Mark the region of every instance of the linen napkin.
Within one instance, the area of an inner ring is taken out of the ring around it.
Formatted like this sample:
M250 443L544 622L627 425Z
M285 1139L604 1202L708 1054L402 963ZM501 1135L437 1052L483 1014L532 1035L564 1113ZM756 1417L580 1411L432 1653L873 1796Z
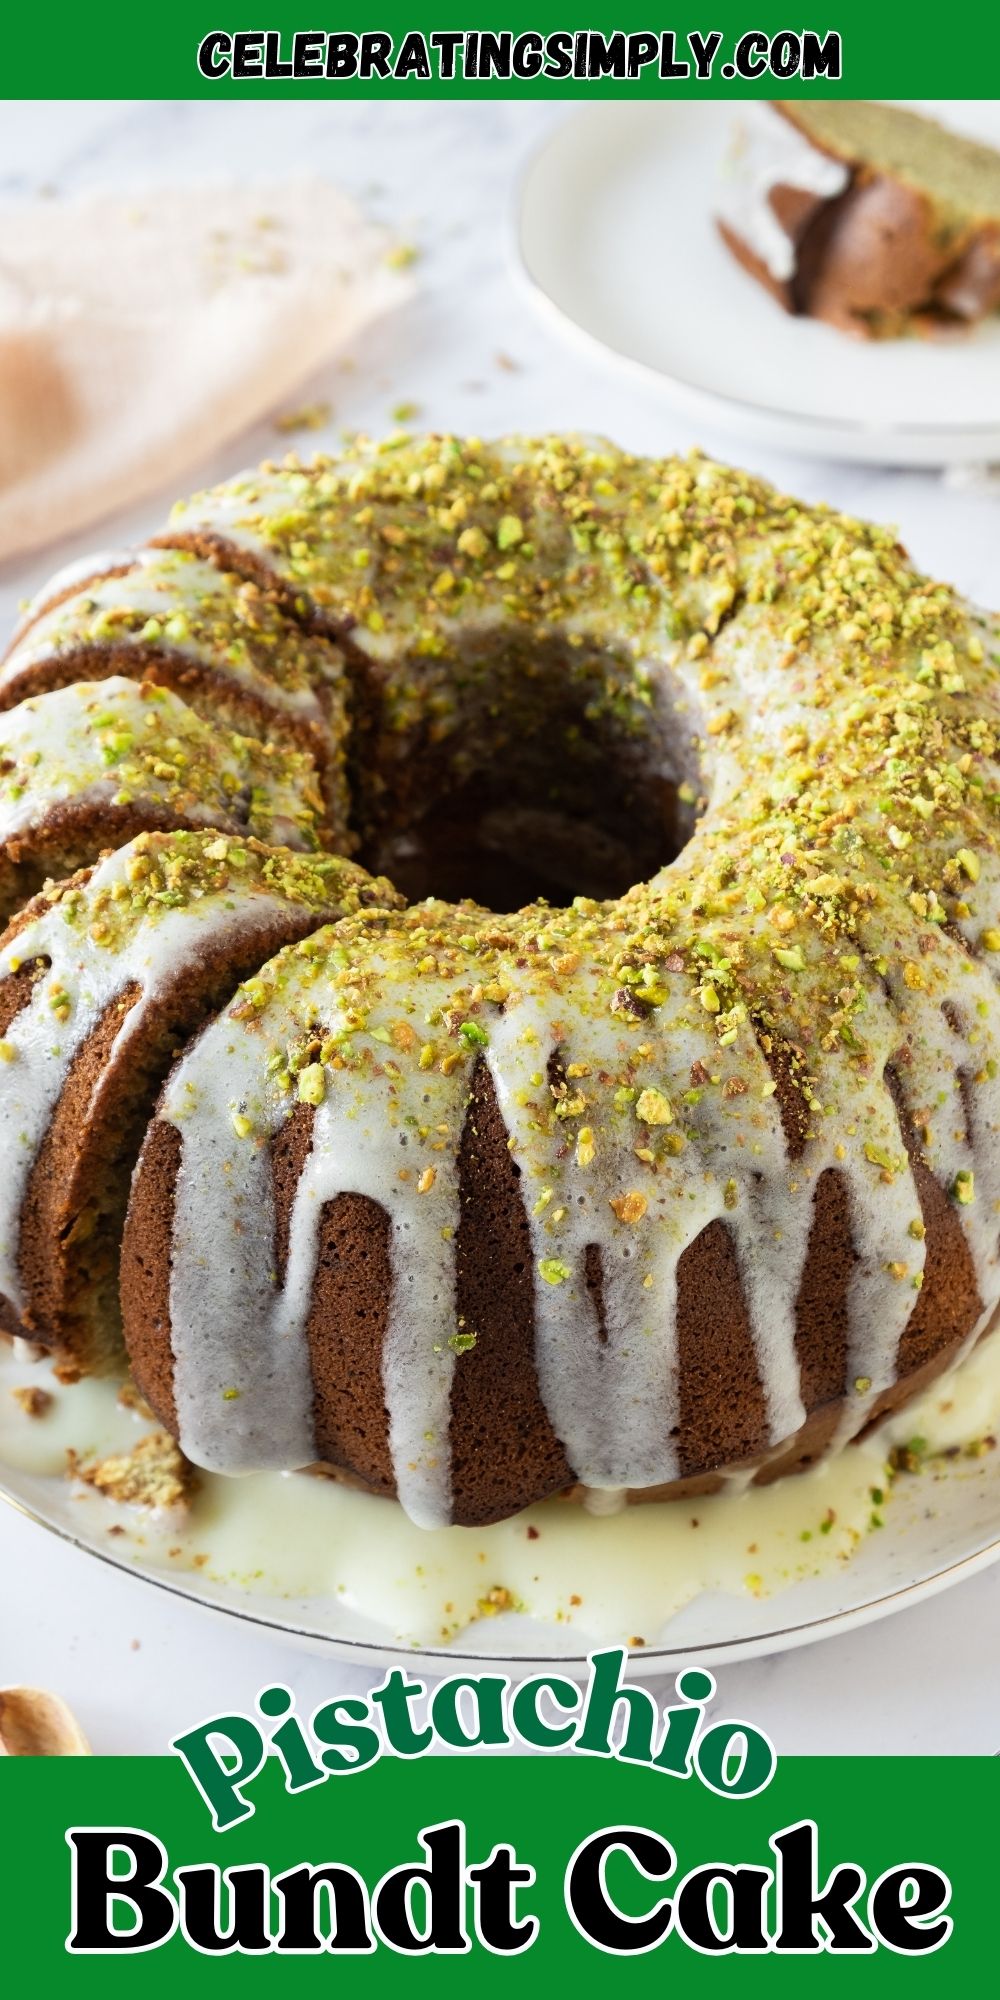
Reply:
M366 220L350 200L317 178L269 186L173 188L133 198L104 195L0 205L0 559L57 540L171 480L284 399L379 315L410 295L412 283L394 263L389 236Z

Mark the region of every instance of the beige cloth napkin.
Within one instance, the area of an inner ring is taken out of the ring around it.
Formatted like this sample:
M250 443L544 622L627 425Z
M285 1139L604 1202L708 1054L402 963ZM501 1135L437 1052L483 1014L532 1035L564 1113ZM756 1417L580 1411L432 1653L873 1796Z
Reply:
M101 196L0 206L0 559L55 540L165 484L283 400L379 314L409 296L411 282L387 262L391 241L334 188L313 180L240 189L195 187L153 192L139 199Z

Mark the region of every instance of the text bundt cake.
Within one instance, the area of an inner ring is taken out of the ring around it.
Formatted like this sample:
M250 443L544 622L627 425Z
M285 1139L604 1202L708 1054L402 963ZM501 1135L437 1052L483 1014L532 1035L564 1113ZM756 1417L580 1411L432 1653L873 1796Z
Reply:
M418 1523L483 1522L579 1486L642 1497L704 1490L732 1471L767 1479L809 1463L915 1393L983 1331L999 1298L997 623L916 572L890 533L795 501L699 457L654 462L581 441L431 439L354 444L341 459L271 465L181 505L155 548L65 580L29 611L0 675L0 843L12 896L32 890L56 862L85 872L39 893L0 942L0 1277L4 1326L53 1346L72 1368L102 1365L123 1335L141 1391L193 1461L224 1472L323 1462L400 1501Z

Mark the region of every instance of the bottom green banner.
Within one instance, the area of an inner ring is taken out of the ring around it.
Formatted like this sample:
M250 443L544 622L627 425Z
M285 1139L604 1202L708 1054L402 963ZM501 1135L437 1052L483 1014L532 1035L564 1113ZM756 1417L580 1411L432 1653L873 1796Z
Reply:
M577 1982L656 1956L670 1975L696 1978L707 1992L801 1990L802 1973L824 1988L837 1979L836 1959L851 1958L849 1977L880 1993L912 1990L914 1982L994 1977L992 1827L1000 1800L1000 1771L993 1760L783 1759L754 1795L719 1794L700 1779L612 1756L386 1756L368 1769L308 1780L290 1791L288 1767L271 1755L254 1778L252 1807L222 1831L183 1759L7 1760L0 1768L0 1889L7 1980L45 1989L70 1975L75 1994L176 1993L226 1993L249 1982L281 1982L283 1959L315 1960L325 1981L335 1959L348 1992L453 1991L472 1960L477 1991L503 1990L506 1980L550 1983L557 1972ZM226 1745L218 1766L236 1776L239 1750Z

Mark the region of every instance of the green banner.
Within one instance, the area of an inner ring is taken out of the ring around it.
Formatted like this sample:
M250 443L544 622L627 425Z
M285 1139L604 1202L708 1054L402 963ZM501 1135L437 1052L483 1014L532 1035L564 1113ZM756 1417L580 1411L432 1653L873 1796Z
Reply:
M479 17L449 0L430 10L423 23L391 0L362 14L338 8L309 9L281 0L262 10L178 0L160 17L143 16L116 0L83 24L79 11L60 4L40 16L27 9L9 10L3 30L3 84L9 97L293 97L300 96L569 98L698 95L918 96L975 94L996 76L999 30L996 12L966 3L939 15L912 9L873 8L862 0L845 0L794 15L770 3L754 8L728 0L700 13L690 6L668 17L637 5L596 17L522 0Z
M992 1759L928 1760L919 1769L888 1759L783 1759L770 1785L753 1797L720 1797L701 1784L615 1761L508 1757L491 1760L431 1757L414 1762L387 1758L370 1771L289 1794L273 1758L261 1776L254 1815L219 1835L181 1763L173 1759L65 1761L8 1760L0 1780L4 1972L13 1989L45 1990L68 1975L77 1994L176 1993L227 1993L280 1980L283 1957L335 1959L348 1992L447 1991L506 1991L514 1978L532 1983L620 1976L695 1979L705 1992L801 1992L804 1973L821 1992L846 1975L832 1961L849 1956L855 1990L882 1995L992 1979L992 1844L985 1835L1000 1802L1000 1773Z

